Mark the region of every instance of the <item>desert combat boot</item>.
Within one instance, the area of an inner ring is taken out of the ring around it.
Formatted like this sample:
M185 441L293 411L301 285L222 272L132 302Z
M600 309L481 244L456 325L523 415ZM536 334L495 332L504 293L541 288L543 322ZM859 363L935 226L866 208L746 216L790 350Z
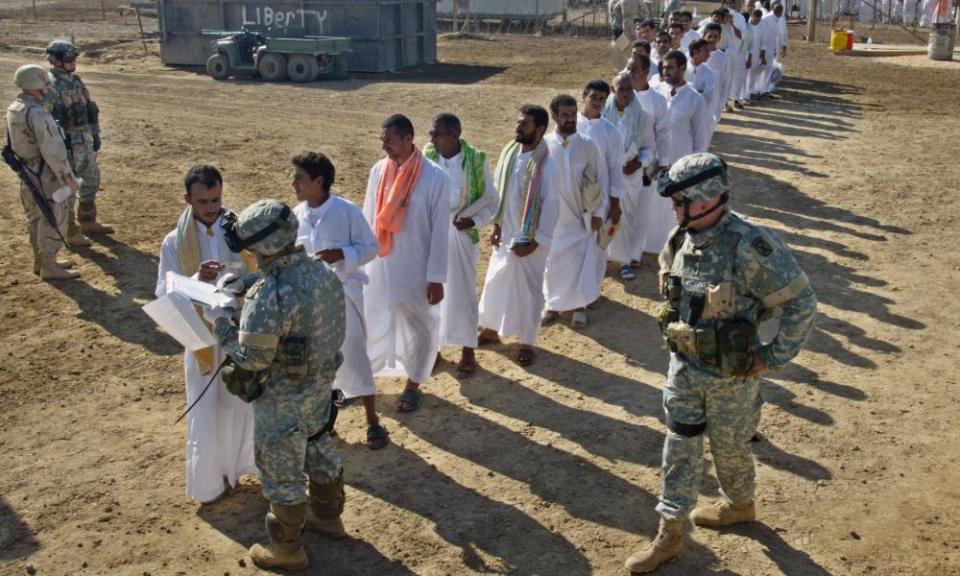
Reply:
M697 507L691 514L691 520L698 526L712 528L722 527L744 522L753 522L756 516L755 504L753 500L737 503L733 503L723 499L711 505Z
M84 198L79 200L77 214L77 219L79 223L80 229L83 235L105 235L114 234L115 230L112 226L103 224L97 221L98 213L95 199Z
M653 571L663 564L679 557L683 550L683 520L671 520L661 519L658 532L653 542L643 549L628 558L625 565L631 574L641 574Z
M311 479L309 485L310 509L306 519L306 528L317 532L326 537L333 539L341 539L347 536L341 517L345 502L345 494L342 473L335 481L325 484L316 483Z
M41 260L39 252L34 248L33 255L34 258L33 263L33 273L39 276L41 271ZM54 257L54 262L57 267L65 269L71 269L74 263L66 259L61 259Z
M265 523L270 542L266 545L254 544L249 551L252 560L257 567L264 569L278 569L301 570L308 566L308 558L302 542L302 534L306 509L306 504L287 506L271 503L269 512L266 517Z
M63 268L59 266L55 254L40 255L39 260L39 266L34 267L38 272L41 279L45 281L52 280L68 280L78 278L81 274L76 271Z

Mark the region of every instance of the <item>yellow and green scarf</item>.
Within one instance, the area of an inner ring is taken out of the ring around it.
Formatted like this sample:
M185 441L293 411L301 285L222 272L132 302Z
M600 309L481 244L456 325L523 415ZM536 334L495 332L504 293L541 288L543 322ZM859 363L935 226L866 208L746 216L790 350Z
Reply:
M451 212L459 213L484 196L486 184L484 174L485 153L469 145L464 139L459 139L462 161L461 165L467 180L467 187L461 190L460 202ZM439 153L431 142L424 147L424 156L434 162L438 161ZM479 232L475 227L464 231L475 245L479 241Z

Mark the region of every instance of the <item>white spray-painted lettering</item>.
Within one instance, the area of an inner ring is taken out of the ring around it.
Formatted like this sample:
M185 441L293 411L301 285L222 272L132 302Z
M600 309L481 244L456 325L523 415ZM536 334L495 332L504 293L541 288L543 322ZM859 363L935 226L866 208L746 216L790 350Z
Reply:
M294 10L278 10L268 6L256 6L251 8L248 13L248 6L241 6L243 26L251 25L268 26L295 26L299 24L300 27L307 28L307 18L315 18L318 26L318 34L324 34L324 22L327 17L327 11L298 9Z

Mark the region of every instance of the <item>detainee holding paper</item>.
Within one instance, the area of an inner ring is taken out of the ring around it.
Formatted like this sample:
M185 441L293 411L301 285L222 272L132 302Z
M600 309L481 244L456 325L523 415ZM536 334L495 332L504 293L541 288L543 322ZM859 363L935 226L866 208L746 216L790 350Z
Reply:
M219 218L227 212L223 207L222 195L223 181L220 172L212 165L196 165L189 169L184 179L184 209L174 230L162 242L156 292L158 298L175 289L167 281L167 273L172 272L218 286L225 292L242 281L237 278L247 270L242 255L230 250L224 240L223 230L217 223ZM253 414L251 406L228 392L218 374L216 380L197 405L187 414L188 430L186 464L186 492L189 497L202 503L208 503L219 499L235 486L241 475L258 473L254 461L253 438ZM186 402L188 406L196 400L225 357L219 346L215 345L192 352L185 351ZM241 287L234 292L242 293Z

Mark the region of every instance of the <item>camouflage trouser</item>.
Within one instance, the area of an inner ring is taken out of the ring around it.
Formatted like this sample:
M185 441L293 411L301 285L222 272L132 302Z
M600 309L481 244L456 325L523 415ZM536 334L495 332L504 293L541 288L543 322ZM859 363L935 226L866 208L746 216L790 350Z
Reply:
M31 246L39 255L53 255L64 246L55 230L43 215L34 198L29 188L21 182L20 189L20 196L27 220L27 227ZM67 213L65 204L59 204L48 199L48 204L51 208L62 234L66 234Z
M671 354L670 366L663 394L666 419L680 424L677 428L705 423L719 483L724 497L733 502L741 502L753 499L755 474L750 442L758 425L762 400L759 393L759 378L722 378L714 377L690 367L675 354ZM703 434L683 435L671 430L666 437L663 452L661 497L656 509L665 519L683 519L695 505L701 482L703 463Z
M633 37L633 19L640 17L641 12L640 7L641 3L640 0L609 0L608 3L610 26L612 30L626 31L630 37Z
M325 434L313 440L308 439L325 426L329 415L332 378L323 385L306 386L303 391L292 393L285 391L278 394L275 386L269 386L262 396L253 402L255 425L255 441L256 463L261 475L261 486L265 497L271 502L287 506L305 503L307 499L307 476L316 483L325 484L335 481L340 473L341 467L340 457L333 447L329 434Z
M81 201L95 198L100 185L101 175L98 163L98 153L94 149L92 133L87 131L69 135L72 149L70 156L71 165L76 176L84 180L77 195Z

